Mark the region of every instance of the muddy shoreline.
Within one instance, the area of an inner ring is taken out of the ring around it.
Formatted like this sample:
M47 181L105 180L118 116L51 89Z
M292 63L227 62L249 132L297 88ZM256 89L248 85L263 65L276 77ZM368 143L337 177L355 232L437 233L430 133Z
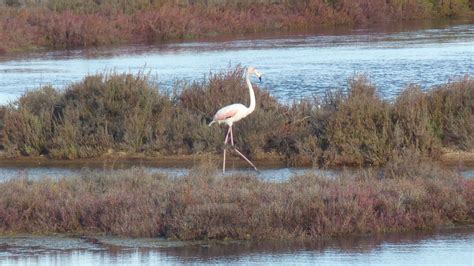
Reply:
M0 167L36 167L40 166L45 167L66 167L71 168L92 167L94 168L106 166L144 166L174 168L190 168L198 165L203 162L210 162L219 165L222 163L222 155L218 154L171 155L165 156L148 156L144 154L127 154L122 151L117 153L109 153L97 158L88 158L69 160L51 159L45 156L35 156L10 158L0 155ZM474 167L474 151L445 151L436 162L447 167ZM252 160L259 168L266 169L281 168L290 166L295 167L313 167L310 157L302 158L296 165L289 165L283 157L273 154L267 154ZM247 168L248 166L245 161L236 156L228 156L227 163L233 167L238 168ZM361 166L357 165L353 165L336 164L327 167L333 169L337 169L345 167L353 168L370 167L370 165Z
M6 237L0 236L0 257L3 263L14 265L23 265L31 263L42 265L50 265L60 261L62 265L82 265L86 264L115 265L141 265L145 264L160 265L170 265L196 263L225 264L272 264L276 261L283 264L287 263L322 264L354 265L354 263L372 265L376 261L380 264L398 265L415 264L469 264L471 257L466 249L473 243L474 232L472 228L449 228L419 232L389 233L374 235L347 236L322 239L308 243L275 241L267 242L242 242L226 241L216 242L212 241L181 245L183 242L165 241L157 239L98 237L89 239L59 235L53 236L46 236L26 235ZM449 251L445 248L449 243Z
M159 237L155 238L125 237L102 234L70 234L66 233L44 234L26 234L22 233L0 234L0 251L15 248L20 248L43 251L44 249L58 251L89 250L125 250L133 248L153 250L167 248L213 247L220 247L232 245L242 246L249 245L270 245L284 247L313 246L317 243L320 247L340 243L356 243L362 241L388 239L401 239L413 237L425 237L436 234L462 233L467 234L474 233L474 223L446 226L442 226L435 228L422 230L364 234L349 233L344 235L334 236L321 236L320 238L309 240L303 240L281 241L277 240L267 241L243 240L217 240L213 239L207 240L187 240L189 241L167 239Z
M214 162L217 164L222 164L222 156L217 154L213 155L207 154L185 155L159 156L147 156L143 154L108 154L97 158L89 158L69 160L51 159L44 156L8 158L4 157L0 157L0 167L20 166L33 167L37 166L60 167L69 167L74 168L86 166L93 167L101 167L105 165L142 166L177 168L189 168L198 165L202 162ZM252 160L262 168L277 168L287 166L284 159L273 156L272 157ZM237 157L232 156L227 158L227 163L235 167L240 168L248 167L246 162ZM297 166L306 167L312 166L311 164L303 164Z

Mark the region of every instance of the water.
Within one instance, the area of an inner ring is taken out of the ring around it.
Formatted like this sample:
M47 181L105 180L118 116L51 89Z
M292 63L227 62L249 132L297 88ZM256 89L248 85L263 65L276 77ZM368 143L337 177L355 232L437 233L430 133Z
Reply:
M0 237L0 265L114 265L163 265L187 263L198 264L248 264L271 265L277 264L286 265L291 264L326 265L474 265L474 254L472 250L474 243L474 228L467 228L447 229L430 233L409 233L339 238L314 241L310 243L240 243L236 242L224 243L201 243L197 242L185 243L155 239L135 239L104 237L92 238L72 238L64 236L48 237L28 236Z
M164 167L128 164L116 166L106 165L100 169L95 166L89 166L73 165L60 167L56 166L43 166L37 167L29 165L19 166L4 166L0 167L0 182L16 178L26 178L33 180L44 178L50 178L57 179L65 177L69 177L78 176L85 172L91 171L102 172L107 172L120 171L124 169L129 169L133 167L140 167L150 173L162 173L172 177L182 177L189 174L191 168L177 167ZM357 173L358 169L354 168L324 169L302 167L298 168L281 167L277 168L265 168L259 169L259 174L249 168L239 168L227 169L225 176L239 173L255 175L263 181L274 182L285 182L295 175L314 174L331 178L342 175L349 175ZM474 178L474 169L470 168L466 168L456 171L465 178Z
M0 182L21 177L32 180L44 178L51 178L56 179L64 177L80 176L82 172L87 171L108 172L121 171L117 169L110 169L110 165L104 168L93 168L76 166L70 167L36 167L28 165L17 167L13 166L3 167L0 168ZM247 168L233 169L228 169L225 175L232 175L237 173L250 174L255 174L262 180L272 182L282 182L288 180L291 176L300 175L308 173L315 173L322 176L333 177L345 171L341 169L292 168L285 168L276 168L260 169L259 173ZM166 174L171 177L180 177L188 175L190 171L190 168L170 167L142 166L144 170L150 173L161 173ZM119 168L128 168L133 167L132 165L128 165Z
M305 96L324 93L325 91L346 86L348 79L357 74L364 74L377 85L382 96L392 98L399 93L401 89L411 83L417 83L426 88L474 73L474 24L455 24L445 23L432 28L418 28L398 31L376 28L336 31L338 30L283 36L274 36L257 39L239 39L235 40L194 42L148 46L134 46L125 48L34 53L12 57L0 56L0 104L4 104L15 99L27 90L48 84L61 87L80 80L87 75L106 71L127 72L136 73L142 71L156 77L165 90L171 89L177 80L202 81L206 74L227 69L231 65L253 65L266 74L261 85L266 88L282 101L297 100Z
M471 169L467 170L461 171L461 174L464 176L462 177L469 178L474 178L474 169Z

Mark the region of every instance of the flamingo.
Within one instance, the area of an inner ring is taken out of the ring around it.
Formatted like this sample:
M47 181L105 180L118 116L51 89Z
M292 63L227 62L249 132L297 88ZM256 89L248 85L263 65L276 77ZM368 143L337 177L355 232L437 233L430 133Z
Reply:
M217 122L219 124L224 123L228 125L228 130L224 141L223 162L223 173L225 173L226 151L226 146L230 137L231 144L234 151L239 155L248 163L258 172L256 166L248 159L235 147L233 137L233 123L239 121L247 116L252 113L255 109L256 102L255 98L255 94L250 80L250 75L253 74L261 80L262 74L253 67L248 67L246 71L246 81L249 91L250 99L250 103L249 108L240 103L232 104L224 107L218 110L209 124L209 126Z

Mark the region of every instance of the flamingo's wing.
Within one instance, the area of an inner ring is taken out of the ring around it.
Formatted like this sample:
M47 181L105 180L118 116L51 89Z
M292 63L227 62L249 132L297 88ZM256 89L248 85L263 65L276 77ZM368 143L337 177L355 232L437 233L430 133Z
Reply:
M225 120L232 117L236 115L244 110L245 110L245 106L244 106L241 104L233 104L222 108L215 114L214 119L216 121L220 121Z

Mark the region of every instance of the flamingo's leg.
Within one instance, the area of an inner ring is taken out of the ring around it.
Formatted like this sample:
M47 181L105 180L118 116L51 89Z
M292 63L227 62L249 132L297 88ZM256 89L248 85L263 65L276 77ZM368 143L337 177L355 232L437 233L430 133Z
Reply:
M231 127L229 127L229 129L226 135L224 143L223 159L223 173L225 173L225 169L226 153L226 146L228 141L229 135L231 131Z
M230 133L231 145L234 146L233 136L233 132L232 127L231 125L230 127L229 130L230 128Z
M232 127L230 127L230 137L232 146L235 151L246 161L258 172L258 170L254 164L248 159L238 150L236 148L234 144L233 138L233 134Z
M234 151L235 151L247 162L258 172L258 170L254 164L248 159L238 150L234 147Z

